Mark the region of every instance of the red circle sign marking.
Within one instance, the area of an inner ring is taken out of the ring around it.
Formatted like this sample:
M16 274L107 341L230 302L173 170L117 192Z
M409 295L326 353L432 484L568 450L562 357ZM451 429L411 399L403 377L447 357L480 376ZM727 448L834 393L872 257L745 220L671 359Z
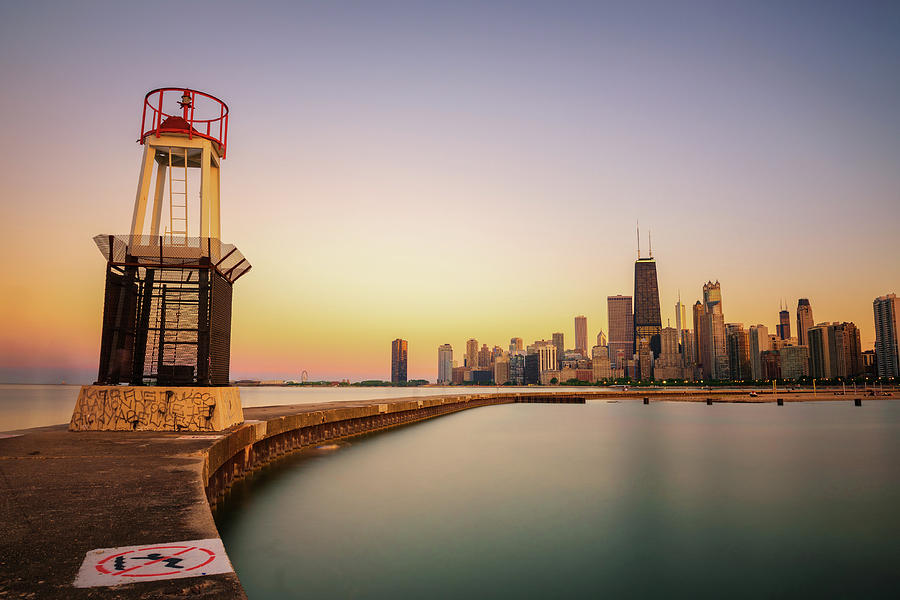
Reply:
M105 575L128 577L154 577L170 575L196 570L210 563L216 558L216 554L211 550L198 546L173 545L145 547L127 551L106 557L95 565L97 571Z

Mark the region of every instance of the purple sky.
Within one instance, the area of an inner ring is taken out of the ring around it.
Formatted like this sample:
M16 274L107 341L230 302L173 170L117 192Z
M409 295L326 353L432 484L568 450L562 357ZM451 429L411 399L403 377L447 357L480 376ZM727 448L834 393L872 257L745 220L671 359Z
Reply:
M391 338L410 339L410 376L434 379L437 344L451 342L459 355L468 337L504 346L512 335L532 340L560 330L573 337L572 316L587 314L590 335L607 328L605 295L631 292L635 221L652 230L664 319L673 318L677 290L690 305L708 278L722 281L726 321L774 325L781 297L795 310L797 297L810 297L816 321L852 320L861 328L864 349L873 346L872 298L900 288L900 4L895 2L525 3L337 3L4 3L0 8L0 220L0 252L12 262L0 282L0 381L90 379L98 353L103 264L90 236L127 230L141 150L136 144L142 95L156 86L185 85L221 96L232 108L229 154L223 168L223 236L239 245L255 267L236 289L233 375L283 377L387 377ZM66 288L66 305L51 298L60 287Z

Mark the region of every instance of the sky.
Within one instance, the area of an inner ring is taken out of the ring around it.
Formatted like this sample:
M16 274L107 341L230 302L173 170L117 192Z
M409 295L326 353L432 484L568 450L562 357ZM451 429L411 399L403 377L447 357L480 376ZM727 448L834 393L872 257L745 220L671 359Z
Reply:
M690 306L707 280L721 281L725 321L774 326L782 299L795 317L797 298L809 297L816 321L854 321L865 350L874 346L873 298L900 290L900 4L893 2L283 2L0 3L0 257L0 382L91 382L97 375L105 262L90 238L99 233L128 233L141 155L138 139L142 96L158 86L186 86L220 96L231 108L228 155L222 166L222 238L240 248L254 268L234 286L232 378L295 379L389 378L391 339L409 340L409 377L435 380L438 344L451 343L460 362L467 338L506 348L513 335L531 342L561 330L574 346L574 315L586 315L590 339L607 326L606 296L632 293L636 222L652 234L664 324L673 317L677 294Z

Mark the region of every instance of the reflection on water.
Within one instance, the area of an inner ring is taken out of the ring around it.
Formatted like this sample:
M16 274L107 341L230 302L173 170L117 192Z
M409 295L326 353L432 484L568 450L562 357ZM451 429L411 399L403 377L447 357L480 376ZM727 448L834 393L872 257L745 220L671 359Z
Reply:
M329 452L317 450L288 457L238 485L215 516L231 559L251 599L315 597L403 598L590 597L886 597L896 592L896 557L900 555L900 476L900 402L792 404L788 406L589 402L585 405L510 405L479 408L356 439Z

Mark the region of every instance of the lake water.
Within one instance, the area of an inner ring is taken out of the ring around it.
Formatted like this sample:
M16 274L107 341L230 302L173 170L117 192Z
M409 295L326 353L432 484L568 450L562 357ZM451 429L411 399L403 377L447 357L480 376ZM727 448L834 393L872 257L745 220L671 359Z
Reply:
M380 387L243 387L240 390L243 407L265 406L291 404L306 404L339 401L354 401L389 398L418 397L447 394L485 393L519 391L540 391L546 388L427 387L402 388ZM69 422L76 402L80 386L60 385L32 385L0 384L0 432L65 423ZM545 389L558 392L567 390L554 387Z
M478 408L339 443L337 449L310 451L287 457L235 486L215 516L228 553L250 598L620 598L895 597L900 544L900 402L867 401L857 408L850 402L744 405L596 401L581 405L507 405Z

